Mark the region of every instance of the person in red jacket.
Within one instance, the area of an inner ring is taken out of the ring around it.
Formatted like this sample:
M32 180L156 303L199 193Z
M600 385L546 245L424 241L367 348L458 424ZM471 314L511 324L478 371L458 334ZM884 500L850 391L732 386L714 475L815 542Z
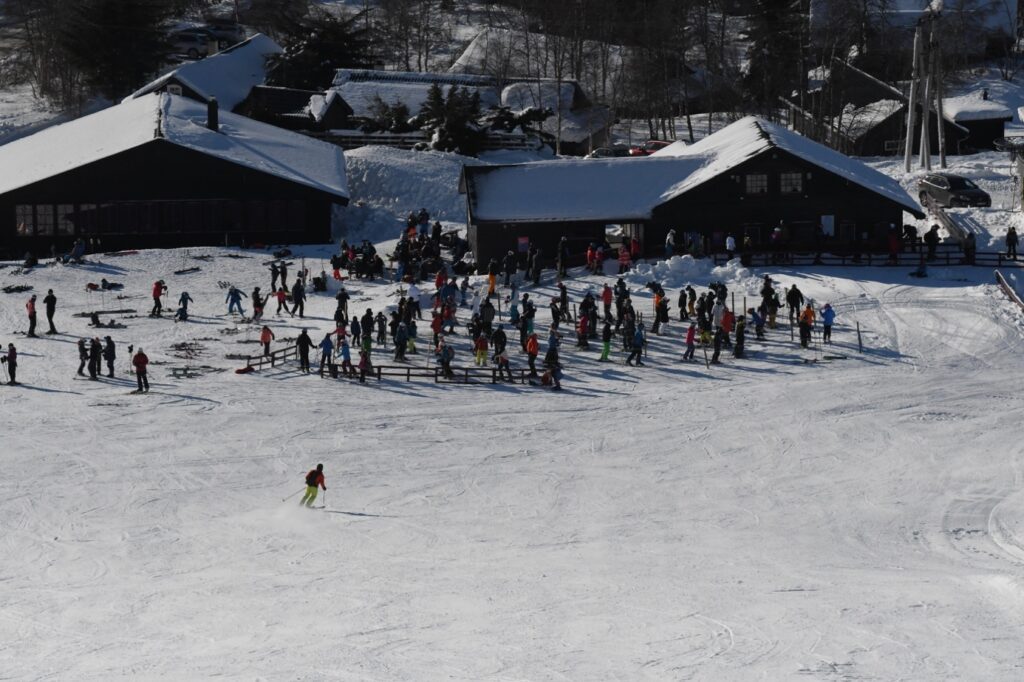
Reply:
M151 316L160 317L162 310L161 296L167 293L167 286L163 280L159 280L154 283L152 291L152 296L154 304L150 314Z
M307 487L304 495L300 501L300 506L312 507L313 503L318 495L318 487L326 491L325 480L323 473L323 463L317 465L316 469L311 470L306 474L305 482Z
M147 372L148 358L140 347L131 361L135 369L138 386L136 393L149 392L149 386Z
M271 342L276 338L269 326L264 325L261 332L260 342L263 346L264 350L263 354L265 357L270 355L270 348Z

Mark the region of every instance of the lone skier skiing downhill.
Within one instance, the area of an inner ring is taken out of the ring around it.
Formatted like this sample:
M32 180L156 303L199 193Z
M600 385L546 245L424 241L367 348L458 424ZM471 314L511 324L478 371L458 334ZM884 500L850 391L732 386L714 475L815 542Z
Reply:
M305 493L300 502L300 506L305 506L311 508L318 494L318 487L326 491L324 475L323 474L323 463L317 465L316 469L310 470L307 474L305 480L307 488Z

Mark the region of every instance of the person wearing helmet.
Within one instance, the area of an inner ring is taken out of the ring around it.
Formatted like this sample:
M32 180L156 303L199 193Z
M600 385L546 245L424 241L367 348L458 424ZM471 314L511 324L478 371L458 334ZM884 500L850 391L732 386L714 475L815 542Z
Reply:
M300 506L305 506L311 508L318 494L318 488L322 488L326 492L325 479L323 473L323 464L321 463L314 469L309 471L305 477L306 491L300 502Z

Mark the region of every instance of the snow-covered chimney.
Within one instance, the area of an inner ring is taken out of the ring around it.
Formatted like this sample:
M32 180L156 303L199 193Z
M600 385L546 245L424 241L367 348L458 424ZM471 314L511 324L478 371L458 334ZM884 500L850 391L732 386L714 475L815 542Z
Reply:
M219 132L219 114L218 103L216 99L212 97L208 100L207 115L207 128L215 132Z

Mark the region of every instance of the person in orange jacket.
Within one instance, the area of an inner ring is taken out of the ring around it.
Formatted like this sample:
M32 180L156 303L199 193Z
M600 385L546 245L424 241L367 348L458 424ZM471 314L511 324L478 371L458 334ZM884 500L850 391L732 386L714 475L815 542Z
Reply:
M537 334L533 331L529 336L526 342L526 350L528 357L528 363L530 370L530 377L538 377L536 370L535 365L536 359L539 353L539 340Z
M300 506L312 507L313 503L318 495L318 489L321 488L326 492L325 479L323 473L323 464L321 463L314 469L309 471L305 477L306 491L300 502Z
M264 356L270 356L270 342L276 338L269 326L264 325L261 332L260 341L264 348Z
M815 313L810 302L808 302L804 310L800 315L799 320L800 342L803 348L807 348L810 344L813 326L815 321Z

